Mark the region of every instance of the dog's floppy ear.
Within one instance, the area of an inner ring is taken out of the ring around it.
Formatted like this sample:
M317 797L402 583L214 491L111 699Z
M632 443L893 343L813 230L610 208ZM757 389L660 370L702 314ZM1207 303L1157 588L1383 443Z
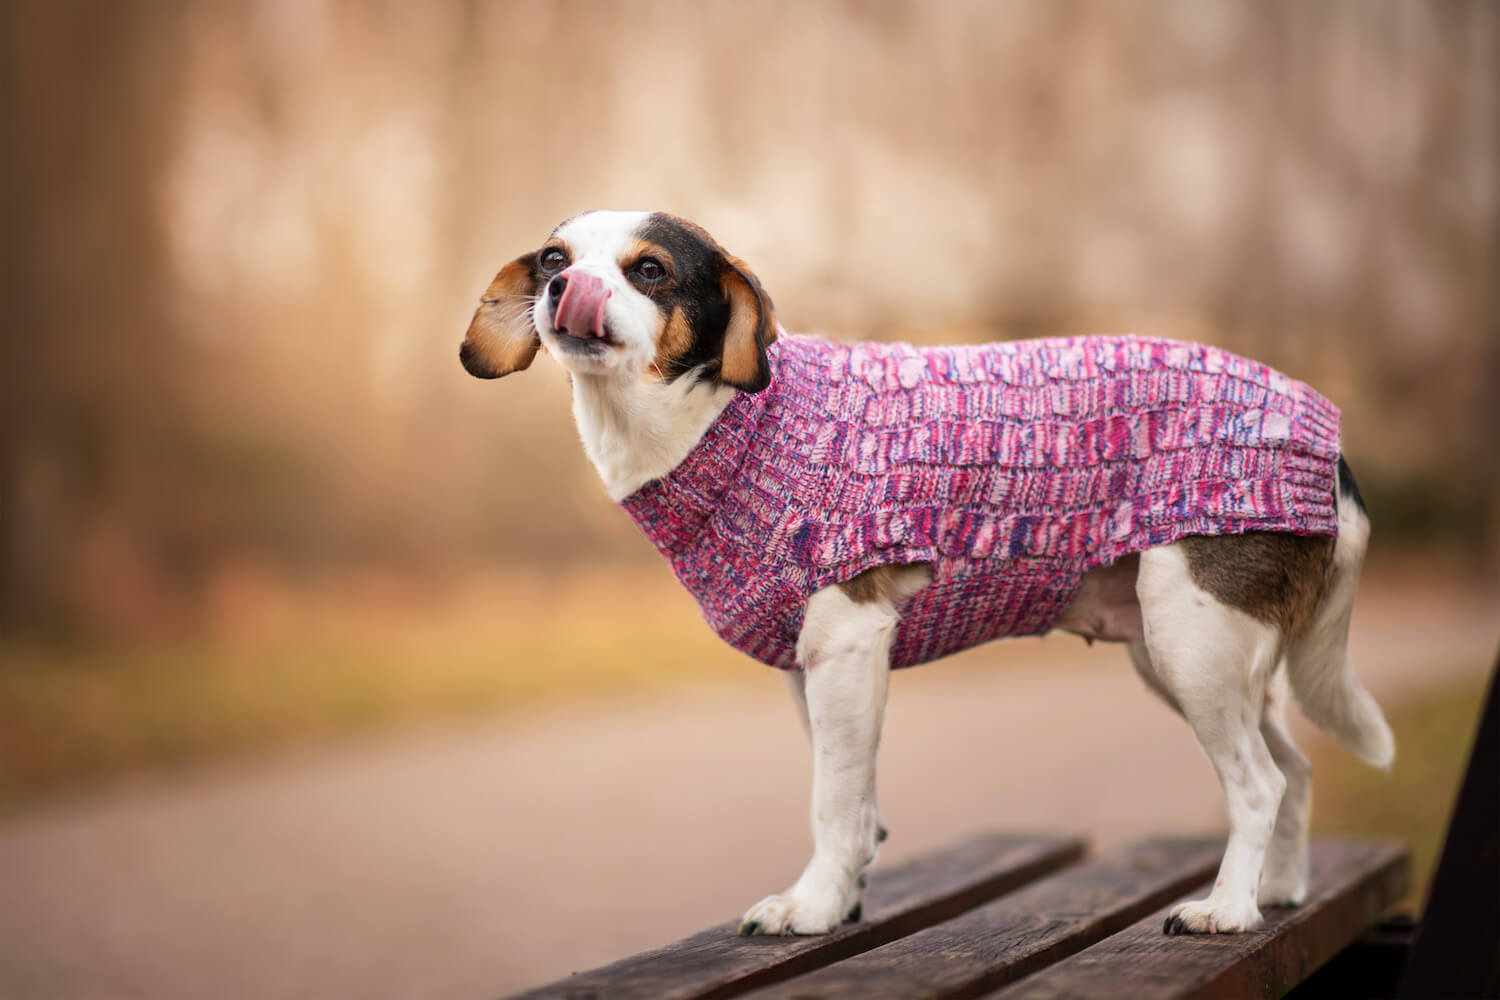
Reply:
M523 256L505 265L486 290L470 324L460 350L460 359L466 371L478 378L497 378L529 367L541 343L531 319L530 309L537 287L535 273L536 253Z
M741 261L721 252L718 256L720 285L729 305L729 315L724 334L719 379L723 383L748 392L760 392L770 383L770 371L766 355L767 348L777 337L772 303L757 279Z

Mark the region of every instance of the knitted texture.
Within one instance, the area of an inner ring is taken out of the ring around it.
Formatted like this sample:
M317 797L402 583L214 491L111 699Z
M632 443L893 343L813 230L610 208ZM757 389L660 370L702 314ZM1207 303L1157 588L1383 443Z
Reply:
M1186 536L1266 531L1329 536L1337 534L1338 409L1308 386L1253 361L1208 346L1140 337L1049 339L975 346L924 348L899 343L846 345L784 334L768 351L773 380L764 392L736 396L678 468L621 501L700 604L710 626L731 645L765 664L792 669L805 601L816 591L879 565L927 561L934 581L904 604L893 642L892 666L901 667L932 660L998 637L1045 633L1066 609L1087 570Z

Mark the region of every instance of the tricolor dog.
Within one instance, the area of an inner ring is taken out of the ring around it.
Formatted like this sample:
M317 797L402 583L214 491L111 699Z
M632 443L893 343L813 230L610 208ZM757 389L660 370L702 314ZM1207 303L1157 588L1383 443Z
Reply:
M1346 658L1347 629L1370 524L1338 444L1338 410L1306 385L1256 363L1204 345L1140 338L1050 339L978 346L843 345L784 333L756 276L698 226L662 213L595 211L565 220L538 249L504 266L483 296L460 351L469 373L491 379L527 368L541 345L570 373L578 434L607 491L648 534L726 642L784 672L813 744L813 856L794 885L749 907L739 929L746 934L819 934L858 917L866 874L882 838L874 778L889 670L927 661L994 638L1061 630L1123 644L1146 685L1186 719L1220 777L1231 831L1216 883L1207 898L1178 905L1167 920L1167 933L1226 933L1257 927L1263 906L1296 906L1306 896L1309 763L1289 738L1281 716L1287 686L1308 716L1373 766L1388 768L1395 752L1391 731Z

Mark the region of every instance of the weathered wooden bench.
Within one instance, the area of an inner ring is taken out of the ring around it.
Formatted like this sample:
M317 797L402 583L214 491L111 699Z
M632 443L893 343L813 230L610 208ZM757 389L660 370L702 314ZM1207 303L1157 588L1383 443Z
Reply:
M725 923L670 945L573 976L522 995L529 998L623 998L820 997L899 998L1230 997L1487 996L1500 987L1500 842L1495 815L1500 805L1500 696L1493 681L1423 923L1380 920L1407 891L1410 859L1402 845L1330 839L1312 844L1309 897L1298 909L1264 909L1265 928L1234 936L1164 936L1163 920L1175 901L1207 894L1223 850L1223 840L1156 839L1102 857L1086 857L1083 841L1066 836L987 834L879 874L865 900L862 919L823 937L737 937L735 922Z
M738 937L732 921L667 946L534 990L523 997L588 998L830 997L893 998L1121 996L1125 997L1280 996L1365 933L1407 891L1408 857L1399 845L1342 841L1313 844L1309 901L1297 910L1266 910L1266 929L1238 936L1165 937L1162 927L1168 907L1185 896L1205 895L1223 852L1223 840L1154 839L1108 857L1084 858L1084 843L1070 837L988 834L880 874L867 893L862 920L820 937Z

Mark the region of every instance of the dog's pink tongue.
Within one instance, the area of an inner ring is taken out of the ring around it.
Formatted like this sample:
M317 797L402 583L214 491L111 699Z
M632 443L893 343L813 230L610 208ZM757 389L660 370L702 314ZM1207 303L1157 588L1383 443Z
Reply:
M555 320L556 330L569 336L582 339L603 337L605 304L611 293L598 277L579 270L571 270L563 273L568 282L556 309Z

